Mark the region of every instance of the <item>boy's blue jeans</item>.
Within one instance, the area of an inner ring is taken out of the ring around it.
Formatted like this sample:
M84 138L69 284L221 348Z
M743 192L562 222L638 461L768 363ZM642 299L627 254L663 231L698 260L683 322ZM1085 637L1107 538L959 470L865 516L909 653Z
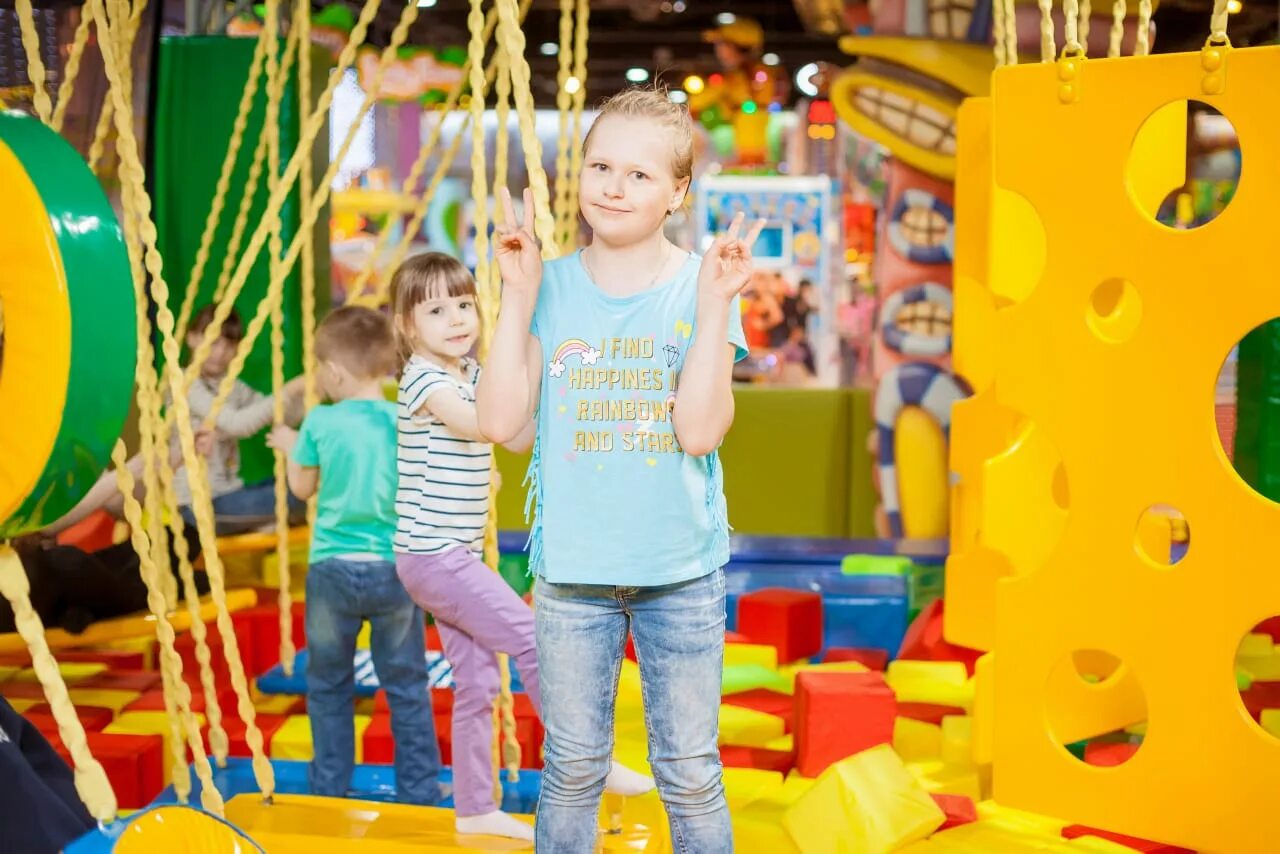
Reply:
M722 569L703 577L678 584L648 588L549 583L540 577L534 587L538 659L545 726L543 783L535 828L537 850L566 854L585 854L596 851L599 805L612 757L615 701L628 630L633 636L639 665L652 771L670 823L673 851L677 854L728 854L734 847L717 743L725 628L725 583Z
M425 656L424 615L405 592L392 561L366 562L332 559L311 564L306 580L307 702L315 754L309 769L312 794L345 797L348 791L354 766L354 659L357 635L365 618L371 622L370 652L381 687L386 691L393 730L398 801L432 806L440 801L440 755L434 726Z

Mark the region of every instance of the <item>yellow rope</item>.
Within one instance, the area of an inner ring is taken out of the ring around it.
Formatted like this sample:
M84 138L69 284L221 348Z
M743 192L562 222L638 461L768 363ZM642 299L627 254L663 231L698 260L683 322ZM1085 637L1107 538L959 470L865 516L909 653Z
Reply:
M330 191L332 180L358 132L361 119L371 108L378 94L383 76L395 58L417 16L417 5L407 4L387 46L383 51L375 75L340 148L317 185L309 204L304 205L306 214L281 263L280 272L269 285L268 294L247 327L234 357L221 381L204 423L205 427L212 427L222 407L229 397L250 353L269 316L273 303L281 298L284 278L288 276L302 248L304 231L311 228ZM237 271L238 286L234 280L226 298L230 300L243 284L243 273L247 273L245 261L252 261L261 247L265 221L256 230ZM194 366L207 355L207 347L212 345L207 332L193 359ZM297 176L298 152L295 152L290 164L293 174L287 172L281 183L290 182ZM274 192L266 215L277 216L279 194ZM218 320L216 311L210 327Z
M555 239L555 224L551 214L548 181L542 162L542 151L534 123L534 103L530 85L530 70L524 55L526 40L520 25L516 0L496 0L499 14L498 41L509 57L513 90L530 187L534 200L535 232L542 245L542 255L549 258L559 255Z
M248 222L251 209L257 197L262 174L265 168L269 134L265 126L260 128L250 167L243 185L236 219L233 224L217 282L210 301L215 304L222 302L224 298L240 258L239 251ZM196 280L192 279L193 286Z
M1078 0L1063 0L1064 26L1064 55L1070 55L1077 56L1082 54L1083 50L1078 35L1079 13L1079 5Z
M142 578L147 588L148 605L155 617L161 667L167 674L168 685L165 692L167 710L171 719L175 717L171 702L176 706L176 717L180 719L193 755L197 775L201 783L201 805L208 811L220 816L223 812L223 800L213 781L212 770L206 754L200 729L190 708L190 690L182 675L182 661L175 648L175 633L167 615L157 569L150 559L150 548L143 525L140 505L133 497L134 481L128 468L123 442L117 442L111 454L120 488L125 497L124 513L131 530L131 541L140 558ZM174 778L186 773L180 741L173 751L180 761L175 763ZM92 0L96 4L102 0Z
M1041 62L1052 62L1056 54L1054 23L1052 17L1052 0L1037 0L1041 15L1040 25L1041 45Z
M1211 17L1209 42L1214 44L1225 45L1230 44L1227 32L1229 17L1227 0L1214 0Z
M88 40L91 18L82 11L65 67L62 80L59 86L56 105L52 117L51 126L57 132L61 133L74 89L74 83L77 78L85 46Z
M163 262L156 247L157 233L151 217L151 203L145 192L145 177L139 154L139 147L131 122L123 79L128 69L128 55L118 55L112 36L114 27L106 22L102 0L89 0L100 30L107 32L100 42L114 106L123 180L132 183L136 196L136 215L141 226L145 265L150 276L171 399L185 464L189 467L194 510L203 549L225 655L238 700L238 708L246 726L246 740L252 753L256 781L264 795L269 796L274 790L274 773L263 751L263 737L255 722L255 714L226 601L223 566L217 554L214 522L207 482L202 477L204 466L196 451L185 389L185 380L179 362L179 346L174 335L175 319L169 305L170 292L163 274Z
M993 50L995 65L998 69L1006 64L1004 33L1004 6L1001 0L993 0L992 8Z
M315 358L315 328L317 319L316 282L314 243L314 229L307 229L303 234L304 241L301 256L302 359L305 380L304 401L307 411L319 402ZM299 0L293 12L293 24L298 30L298 86L299 116L311 115L311 0ZM299 178L299 195L304 204L308 203L314 188L313 158L307 155L301 162ZM309 502L310 523L313 530L316 505L314 498Z
M415 192L426 165L441 139L446 119L456 107L466 87L463 83L470 78L470 55L462 67L463 81L451 90L439 111L439 118L432 128L425 143L420 148L418 156L401 186L401 194L405 196ZM384 229L379 234L368 260L349 289L351 296L349 303L376 306L382 303L389 288L390 274L399 264L390 265L388 274L381 276L372 296L367 298L364 293L368 283L378 268L378 260L387 246L392 229ZM398 259L404 257L400 245L406 252L422 220L418 217L417 224L405 228L399 245L392 257ZM418 203L424 215L438 184L434 177ZM497 25L497 12L491 10L486 19L483 39L487 43ZM443 156L442 161L451 165L459 147L455 145L448 149L450 153ZM491 62L486 69L486 80L492 79L496 63ZM531 0L524 0L522 18ZM464 118L464 127L459 129L458 136L462 135L468 118Z
M16 553L6 544L0 544L0 592L11 604L17 630L29 648L33 667L43 689L59 731L59 735L72 760L76 790L92 816L100 822L114 821L117 810L117 801L104 769L89 751L84 730L76 714L55 660L45 640L44 628L30 601L28 580L22 564Z
M1140 0L1139 7L1134 55L1140 56L1150 55L1150 26L1152 14L1152 5L1151 0Z
M579 80L579 86L573 97L571 156L569 171L569 196L563 228L560 238L563 251L572 251L577 241L578 230L577 219L577 200L582 162L582 116L586 96L589 6L588 0L578 0L574 51L575 63L574 76Z
M33 101L37 115L43 123L50 124L52 116L52 104L46 84L47 74L40 52L40 45L31 0L15 0L15 8L18 18L22 40L27 62L28 76L33 87Z
M184 378L184 386L192 383L199 374L199 367L207 358L248 277L267 236L271 219L278 217L300 171L303 156L309 157L316 137L327 121L329 108L337 87L354 61L358 47L363 41L369 25L377 13L381 0L367 0L362 9L315 108L303 125L296 149L282 175L276 192L268 200L244 253L239 257L235 272L224 293L220 295L205 336L193 355ZM327 199L327 184L322 183L317 189ZM335 172L341 157L335 157L329 167ZM415 18L416 6L410 5Z
M474 214L476 265L475 273L477 281L487 281L489 261L489 203L485 157L485 136L483 122L485 107L484 40L483 36L484 18L481 0L470 0L468 22L470 34L469 47L469 70L471 130L471 188L475 210Z
M1117 57L1121 55L1124 29L1124 22L1127 10L1126 0L1114 0L1112 10L1112 23L1109 35L1108 57Z
M1080 0L1078 15L1079 40L1085 53L1087 54L1092 12L1091 5L1091 0Z
M102 105L94 135L87 157L87 164L89 169L97 174L99 165L105 150L106 140L113 126L111 113L112 109L110 100L106 100Z
M556 192L553 210L556 225L555 229L558 242L564 243L570 207L569 187L570 183L569 170L570 116L573 99L567 88L567 82L571 74L574 0L560 0L558 72L557 77L557 104L559 124L555 165L555 186Z
M258 87L267 44L265 27L256 44L235 120L216 184L214 195L188 281L188 285L177 319L176 334L180 340L184 337L192 314L200 283L210 255L214 235L220 221L235 164L242 145L248 119ZM245 197L253 196L253 190L245 190Z
M994 0L994 2L1001 2L1004 6L1004 17L1005 27L1004 31L1005 43L1005 54L1007 65L1017 65L1019 61L1016 22L1016 12L1013 0Z

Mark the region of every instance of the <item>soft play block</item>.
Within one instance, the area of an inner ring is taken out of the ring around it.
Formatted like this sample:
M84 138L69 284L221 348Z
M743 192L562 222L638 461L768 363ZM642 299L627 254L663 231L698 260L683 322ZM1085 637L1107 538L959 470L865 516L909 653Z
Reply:
M967 797L953 795L932 793L931 797L943 811L946 818L939 830L944 830L977 821L977 813L976 806L973 800Z
M967 709L972 707L974 695L974 686L963 663L954 661L899 660L890 663L884 676L901 703L922 703L951 706Z
M892 742L896 712L896 701L882 674L871 672L856 673L802 672L797 676L794 726L797 753L796 768L803 776L816 777L833 763L881 744Z
M787 694L762 688L727 695L722 698L722 703L750 709L779 717L784 721L784 732L790 732L792 728L793 712L793 697Z
M724 666L749 665L756 665L769 669L777 669L779 660L779 650L772 645L755 643L726 643L724 650Z
M1096 837L1114 842L1144 854L1196 854L1191 849L1149 840L1142 839L1121 834L1080 825L1071 825L1063 828L1062 833L1063 838L1072 839L1083 837Z
M941 725L916 720L899 715L895 721L894 726L892 745L896 753L906 762L938 760L941 756L943 736Z
M790 751L774 750L765 748L735 745L724 745L719 750L722 763L727 768L752 768L779 772L785 775L791 771L794 766L794 753Z
M110 709L98 707L76 705L75 711L85 731L100 731L111 723L115 718L115 713ZM24 717L34 725L43 733L47 735L58 733L57 726L48 703L37 703L22 713Z
M431 701L434 713L438 715L442 713L447 714L452 710L454 694L453 689L433 688L431 692ZM374 695L374 714L389 713L390 709L385 690L380 688Z
M1099 767L1114 767L1122 764L1135 755L1141 745L1124 742L1091 742L1085 746L1084 761L1091 765Z
M767 588L739 596L737 604L737 619L736 630L750 638L753 643L770 645L776 648L778 662L790 662L815 655L823 648L823 610L821 593L781 588Z
M139 692L139 694L161 687L162 677L158 671L138 670L110 670L99 673L77 682L76 687L86 689L119 690Z
M139 809L146 806L163 790L166 781L164 770L166 761L164 739L158 735L136 734L110 734L98 732L87 732L86 737L90 752L103 766L121 809ZM50 743L69 766L71 759L62 742L55 737L50 737Z
M166 711L163 688L155 688L141 695L127 706L124 711ZM206 708L206 699L201 685L190 674L186 674L192 712L203 713ZM234 689L228 684L217 687L216 699L219 707L225 714L234 712L237 698Z
M246 727L243 721L236 713L234 703L230 706L223 706L222 726L228 738L228 755L236 757L252 757L252 752L246 739ZM288 718L284 715L268 714L256 714L254 720L263 738L263 743L269 755L273 738ZM203 730L204 741L208 748L208 730L207 725Z
M216 631L210 631L205 637L210 656L209 665L215 681L220 686L229 686L231 682L222 643ZM196 654L196 643L193 635L188 631L177 635L175 639L175 649L182 661L183 675L198 679L201 671Z
M165 786L171 782L173 770L172 766L173 762L172 750L169 742L172 732L167 714L162 711L128 711L118 715L114 721L102 731L107 734L154 735L163 739L162 755L163 761L163 779ZM196 715L196 726L202 727L206 724L203 715ZM182 737L185 745L188 739L184 730ZM189 747L186 753L190 754Z
M288 716L270 741L269 755L275 759L311 760L315 754L312 740L311 723L309 717L301 715ZM357 715L354 718L356 752L355 763L362 762L364 732L370 724L370 717Z
M913 778L889 746L879 745L831 765L819 778L818 782L787 811L783 823L802 852L857 852L861 854L885 854L928 836L944 823L946 817L943 811Z
M834 647L830 647L825 652L822 661L826 663L845 662L857 662L871 670L884 671L888 663L888 652L881 649Z
M973 674L974 666L982 652L948 643L943 636L944 603L942 599L936 599L924 608L910 624L896 658L925 661L958 661L963 663L969 676Z
M390 716L385 713L373 715L363 735L363 752L364 762L372 764L390 764L394 762L394 740L391 727Z
M719 712L719 738L720 744L763 747L771 740L784 734L785 723L780 717L746 708L730 705L721 705Z
M147 669L147 657L142 651L121 649L80 649L58 650L57 657L59 661L68 662L95 662L105 664L109 670L120 670L139 671Z

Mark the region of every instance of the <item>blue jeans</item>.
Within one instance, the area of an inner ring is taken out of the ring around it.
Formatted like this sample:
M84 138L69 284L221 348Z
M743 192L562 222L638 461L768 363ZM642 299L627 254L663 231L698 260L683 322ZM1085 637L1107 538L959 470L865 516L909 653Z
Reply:
M274 478L264 482L236 490L213 498L212 503L215 516L217 536L238 534L257 529L275 522L275 497ZM305 519L306 505L289 492L288 503L291 525L301 524ZM189 506L183 506L180 511L189 524L195 525L195 517Z
M628 629L634 638L641 677L651 767L667 814L675 854L726 854L733 851L732 827L724 792L717 742L725 623L725 583L722 569L701 578L668 586L646 588L548 583L540 578L535 585L535 620L545 728L543 784L536 821L537 850L568 854L585 854L596 850L599 806L611 760L615 702Z
M365 618L371 622L370 650L377 677L388 698L394 740L398 799L405 803L433 805L440 801L440 755L434 725L425 656L424 617L399 581L393 561L362 562L330 559L310 565L306 580L307 702L315 754L309 769L311 792L317 795L344 797L348 791L354 766L354 659L357 635Z

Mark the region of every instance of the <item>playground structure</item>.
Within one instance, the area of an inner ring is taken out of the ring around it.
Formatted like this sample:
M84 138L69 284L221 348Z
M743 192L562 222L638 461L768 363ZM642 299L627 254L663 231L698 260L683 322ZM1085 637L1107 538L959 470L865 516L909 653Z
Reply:
M1280 313L1256 240L1280 183L1280 166L1253 156L1232 204L1208 226L1183 232L1160 226L1148 211L1180 178L1186 99L1206 100L1232 119L1244 150L1265 152L1280 144L1280 120L1256 97L1280 69L1280 48L1231 49L1220 3L1202 53L1087 60L1076 4L1066 3L1062 55L1051 41L1041 63L1014 65L1018 40L998 25L992 94L958 107L955 215L955 367L976 394L941 411L951 424L952 544L945 601L924 606L888 667L860 652L818 663L821 596L762 591L737 598L737 635L728 647L722 733L725 756L754 763L725 774L740 850L970 851L1108 849L1093 827L1210 851L1266 852L1275 833L1263 801L1276 779L1276 739L1244 713L1232 676L1233 655L1244 636L1252 673L1277 675L1275 646L1250 630L1280 610L1280 593L1261 568L1276 509L1233 472L1214 435L1212 385L1223 356L1245 332ZM198 467L177 347L192 304L173 312L129 115L125 53L140 5L92 0L82 34L96 26L107 63L125 182L125 216L118 228L86 169L34 119L0 116L0 174L25 194L11 225L24 238L4 247L18 274L0 276L6 334L0 408L30 406L42 426L4 437L36 456L7 457L0 481L0 517L9 536L38 528L71 507L110 458L116 463L158 637L174 799L202 806L158 805L123 820L103 767L91 756L62 673L25 598L25 573L9 548L0 549L0 591L14 604L23 640L77 774L77 789L103 827L68 850L146 850L204 840L286 851L314 850L316 827L355 846L454 845L439 811L292 795L297 766L268 759L232 616L238 599L226 586L207 493L193 496L230 694L212 687L210 646L186 562L179 566L203 693L198 714L175 645L177 590L166 588L165 525L176 517L163 447L176 429L188 468ZM314 102L302 91L301 131L292 154L263 134L270 198L218 300L222 322L265 245L272 269L233 375L268 324L281 357L283 286L294 262L308 264L307 240L332 176L308 176L308 148L322 125L328 89ZM502 0L490 18L473 2L468 72L470 133L483 134L486 29L496 29L498 49L490 65L500 122L532 114L516 5ZM573 187L562 179L553 198L536 151L524 151L533 178L539 235L549 255L567 242ZM271 4L250 73L279 101L290 62L303 63L304 26L278 41ZM620 828L605 847L665 851L660 807L652 797L609 808ZM119 434L132 373L139 397L147 501L135 502ZM617 758L644 766L636 668L626 665L620 687ZM281 595L277 613L282 676L293 670L289 531L282 523L273 544ZM490 321L498 284L483 243L485 204L477 204L479 280ZM90 246L117 275L91 293L76 259ZM1183 555L1169 525L1144 513L1169 504L1183 513L1195 536ZM1216 316L1188 315L1205 280L1232 290ZM295 180L302 180L300 223L286 252L280 212ZM520 766L510 690L504 697L503 764ZM898 378L901 405L923 405L932 381ZM483 138L473 138L474 197L488 199ZM566 101L561 177L572 173L574 105ZM350 64L377 1L370 0L337 64ZM1072 173L1088 192L1062 192L1063 169L1086 161L1095 168ZM120 358L94 363L110 326ZM58 127L53 101L36 97L41 120ZM314 306L302 288L303 336L314 325ZM228 759L229 734L244 744L247 761ZM46 183L52 168L69 178L67 195ZM241 729L222 722L221 704L237 707ZM1088 761L1091 749L1123 757L1121 764ZM1068 817L1089 827L1016 812L1009 807ZM152 334L158 331L165 358L157 375ZM585 3L563 10L585 30ZM1019 17L1008 2L992 17L1007 24ZM904 189L906 208L937 210ZM146 315L147 286L158 309L155 330ZM166 390L179 411L169 419L159 405ZM857 577L864 562L849 558L841 574ZM407 242L431 201L429 184ZM1097 142L1084 152L1071 143L1081 134ZM120 322L85 324L85 311ZM96 219L97 229L56 227ZM509 791L527 793L523 773Z

